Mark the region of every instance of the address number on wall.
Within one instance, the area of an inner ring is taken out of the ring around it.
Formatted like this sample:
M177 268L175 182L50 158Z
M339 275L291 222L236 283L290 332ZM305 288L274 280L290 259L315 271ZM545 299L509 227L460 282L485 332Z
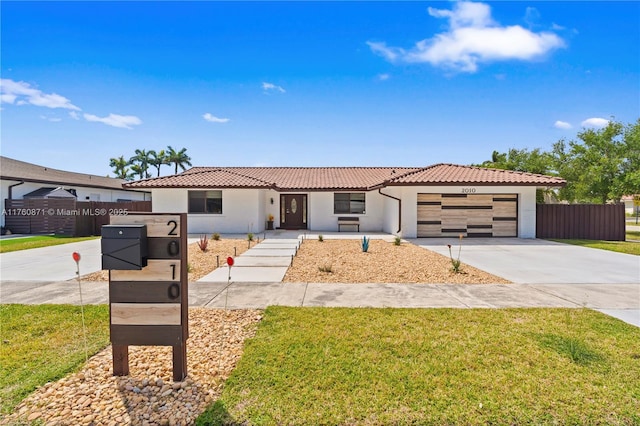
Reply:
M476 193L476 188L463 188L462 187L461 192L465 194L469 194Z

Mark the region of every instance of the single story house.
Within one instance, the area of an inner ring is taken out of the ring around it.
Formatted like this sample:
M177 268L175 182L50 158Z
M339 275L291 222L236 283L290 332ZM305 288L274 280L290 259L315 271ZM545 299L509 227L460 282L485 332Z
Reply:
M563 186L566 182L561 178L521 172L448 164L438 164L423 168L395 167L194 167L180 174L125 183L125 188L150 190L152 194L152 211L157 212L188 212L188 233L198 234L263 232L270 224L266 221L272 216L275 228L308 230L316 232L355 230L362 232L386 232L407 238L422 237L443 237L463 235L469 237L507 237L536 238L536 189Z
M5 199L46 198L74 198L78 201L105 201L109 202L124 201L149 201L151 196L150 191L146 190L123 188L124 180L88 174L78 173L55 169L0 156L0 197L2 211L5 211ZM5 226L5 215L2 215L2 226Z

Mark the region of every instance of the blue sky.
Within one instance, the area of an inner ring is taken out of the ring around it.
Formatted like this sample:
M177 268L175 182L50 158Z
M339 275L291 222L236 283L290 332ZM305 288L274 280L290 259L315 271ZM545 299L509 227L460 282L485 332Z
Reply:
M442 162L464 164L478 163L490 158L491 151L512 148L548 148L561 138L572 139L581 128L602 126L610 118L630 123L640 117L639 2L629 2L295 2L1 2L1 152L3 156L61 169L103 175L110 173L109 157L132 156L135 149L186 148L194 165L249 166L422 166Z

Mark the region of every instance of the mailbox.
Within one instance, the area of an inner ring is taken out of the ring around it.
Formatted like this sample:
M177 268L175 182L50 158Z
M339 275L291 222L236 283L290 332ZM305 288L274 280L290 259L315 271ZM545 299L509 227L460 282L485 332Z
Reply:
M102 227L102 238L101 242L102 256L102 270L140 270L147 265L148 254L147 231L146 225L132 224L134 225L106 225Z

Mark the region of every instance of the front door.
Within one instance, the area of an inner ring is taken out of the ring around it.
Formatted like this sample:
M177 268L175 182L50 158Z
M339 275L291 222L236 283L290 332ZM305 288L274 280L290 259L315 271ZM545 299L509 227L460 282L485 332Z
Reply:
M280 202L281 218L280 222L282 228L291 229L307 229L307 194L281 194Z

